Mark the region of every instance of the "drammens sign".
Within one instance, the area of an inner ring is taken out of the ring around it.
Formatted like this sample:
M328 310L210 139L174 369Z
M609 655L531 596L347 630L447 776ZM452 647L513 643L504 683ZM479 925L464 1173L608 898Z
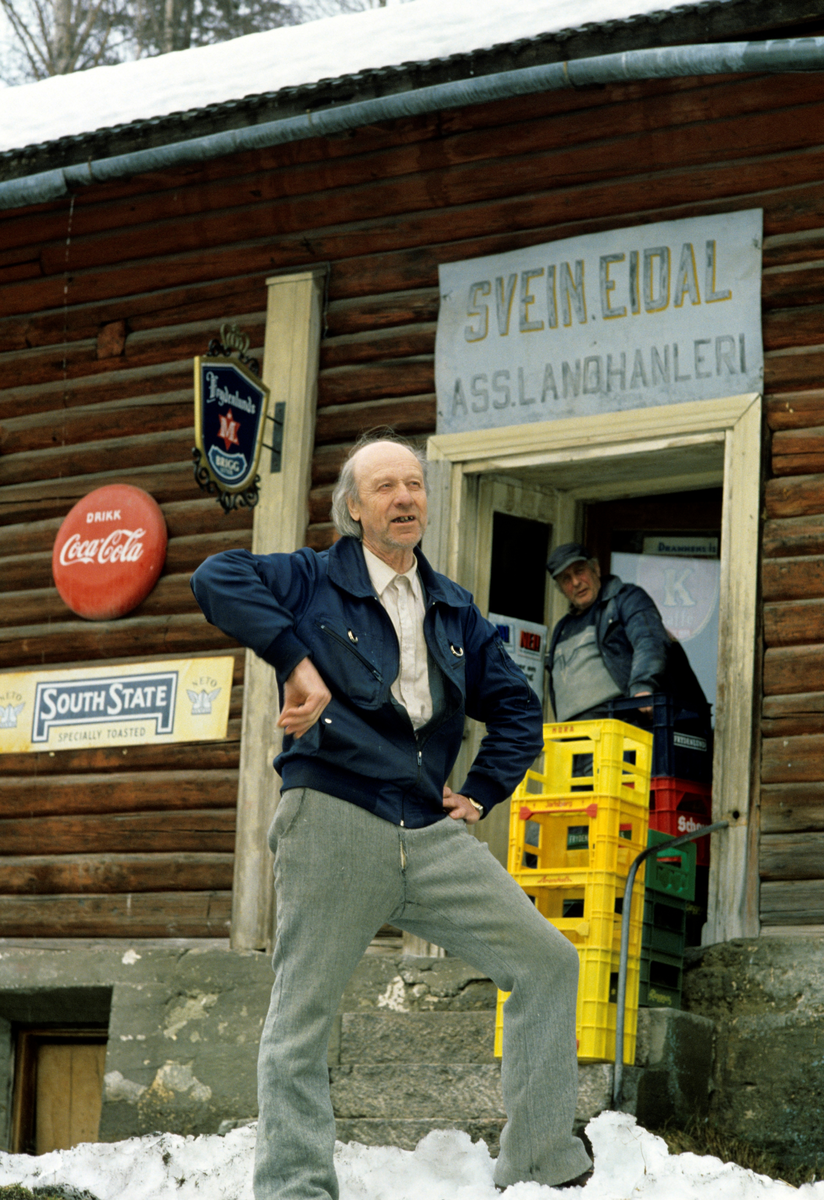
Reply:
M763 390L760 302L762 210L750 210L583 236L440 267L440 308L435 352L439 434L714 398Z
M218 739L226 736L234 659L228 656L102 667L0 674L0 753L13 753Z

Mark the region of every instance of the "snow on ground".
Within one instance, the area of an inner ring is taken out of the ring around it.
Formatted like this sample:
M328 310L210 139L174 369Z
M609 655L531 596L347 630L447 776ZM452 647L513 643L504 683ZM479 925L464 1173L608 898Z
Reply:
M56 77L0 91L0 152L142 119L151 118L367 70L476 50L556 31L672 8L684 0L514 0L418 0L342 15L250 35L227 42Z
M166 1133L110 1144L89 1144L36 1157L0 1153L0 1184L19 1183L30 1188L61 1185L90 1192L98 1200L252 1200L251 1176L255 1130L251 1125L220 1136L183 1137ZM585 1188L562 1192L534 1183L519 1183L504 1191L503 1200L551 1200L556 1196L585 1196L585 1200L787 1200L791 1187L712 1157L689 1154L670 1155L664 1142L637 1125L633 1116L607 1111L590 1122L587 1131L594 1149L595 1173ZM499 1200L492 1182L493 1164L484 1142L472 1143L467 1133L439 1130L422 1139L415 1151L338 1143L336 1158L342 1200ZM824 1200L824 1182L805 1185L795 1192L799 1200Z

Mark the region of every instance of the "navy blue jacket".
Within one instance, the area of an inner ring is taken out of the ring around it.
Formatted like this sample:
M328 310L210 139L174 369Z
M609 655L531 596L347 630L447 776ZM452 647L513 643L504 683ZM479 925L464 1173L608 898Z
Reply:
M415 551L426 598L424 629L427 645L444 678L445 702L437 718L416 733L407 713L391 700L390 688L399 671L399 647L393 626L373 588L359 541L345 537L321 554L306 548L291 554L254 555L238 549L208 558L192 576L193 592L208 621L250 648L276 669L282 702L283 683L300 660L310 657L333 696L317 724L298 740L287 734L275 764L284 788L311 787L356 804L396 824L421 828L445 816L441 792L461 747L465 714L485 723L487 731L461 791L488 809L508 797L542 748L542 706L522 671L508 656L495 627L482 617L468 592L433 570L419 549Z
M624 583L617 576L609 575L604 578L594 605L594 622L596 641L606 668L624 696L629 697L640 691L670 694L685 708L704 717L708 707L706 698L680 644L672 639L663 624L659 611L649 594L637 585ZM555 708L555 697L552 676L555 649L568 618L564 617L555 625L546 664L551 702Z

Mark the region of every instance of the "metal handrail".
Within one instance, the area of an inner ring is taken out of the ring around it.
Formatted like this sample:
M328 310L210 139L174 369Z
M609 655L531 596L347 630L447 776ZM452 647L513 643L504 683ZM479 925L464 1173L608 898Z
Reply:
M730 822L723 820L646 848L635 859L630 867L625 888L622 912L621 940L617 994L615 1053L615 1062L613 1080L613 1108L619 1111L623 1096L624 1026L630 922L633 887L637 871L646 858L672 849L728 827Z

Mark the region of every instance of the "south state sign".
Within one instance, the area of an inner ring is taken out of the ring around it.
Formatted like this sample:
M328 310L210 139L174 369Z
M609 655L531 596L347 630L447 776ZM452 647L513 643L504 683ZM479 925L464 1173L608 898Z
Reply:
M204 356L195 358L195 435L197 448L201 455L201 465L221 492L238 493L249 489L254 483L263 438L269 390L254 374L237 361L228 357Z

